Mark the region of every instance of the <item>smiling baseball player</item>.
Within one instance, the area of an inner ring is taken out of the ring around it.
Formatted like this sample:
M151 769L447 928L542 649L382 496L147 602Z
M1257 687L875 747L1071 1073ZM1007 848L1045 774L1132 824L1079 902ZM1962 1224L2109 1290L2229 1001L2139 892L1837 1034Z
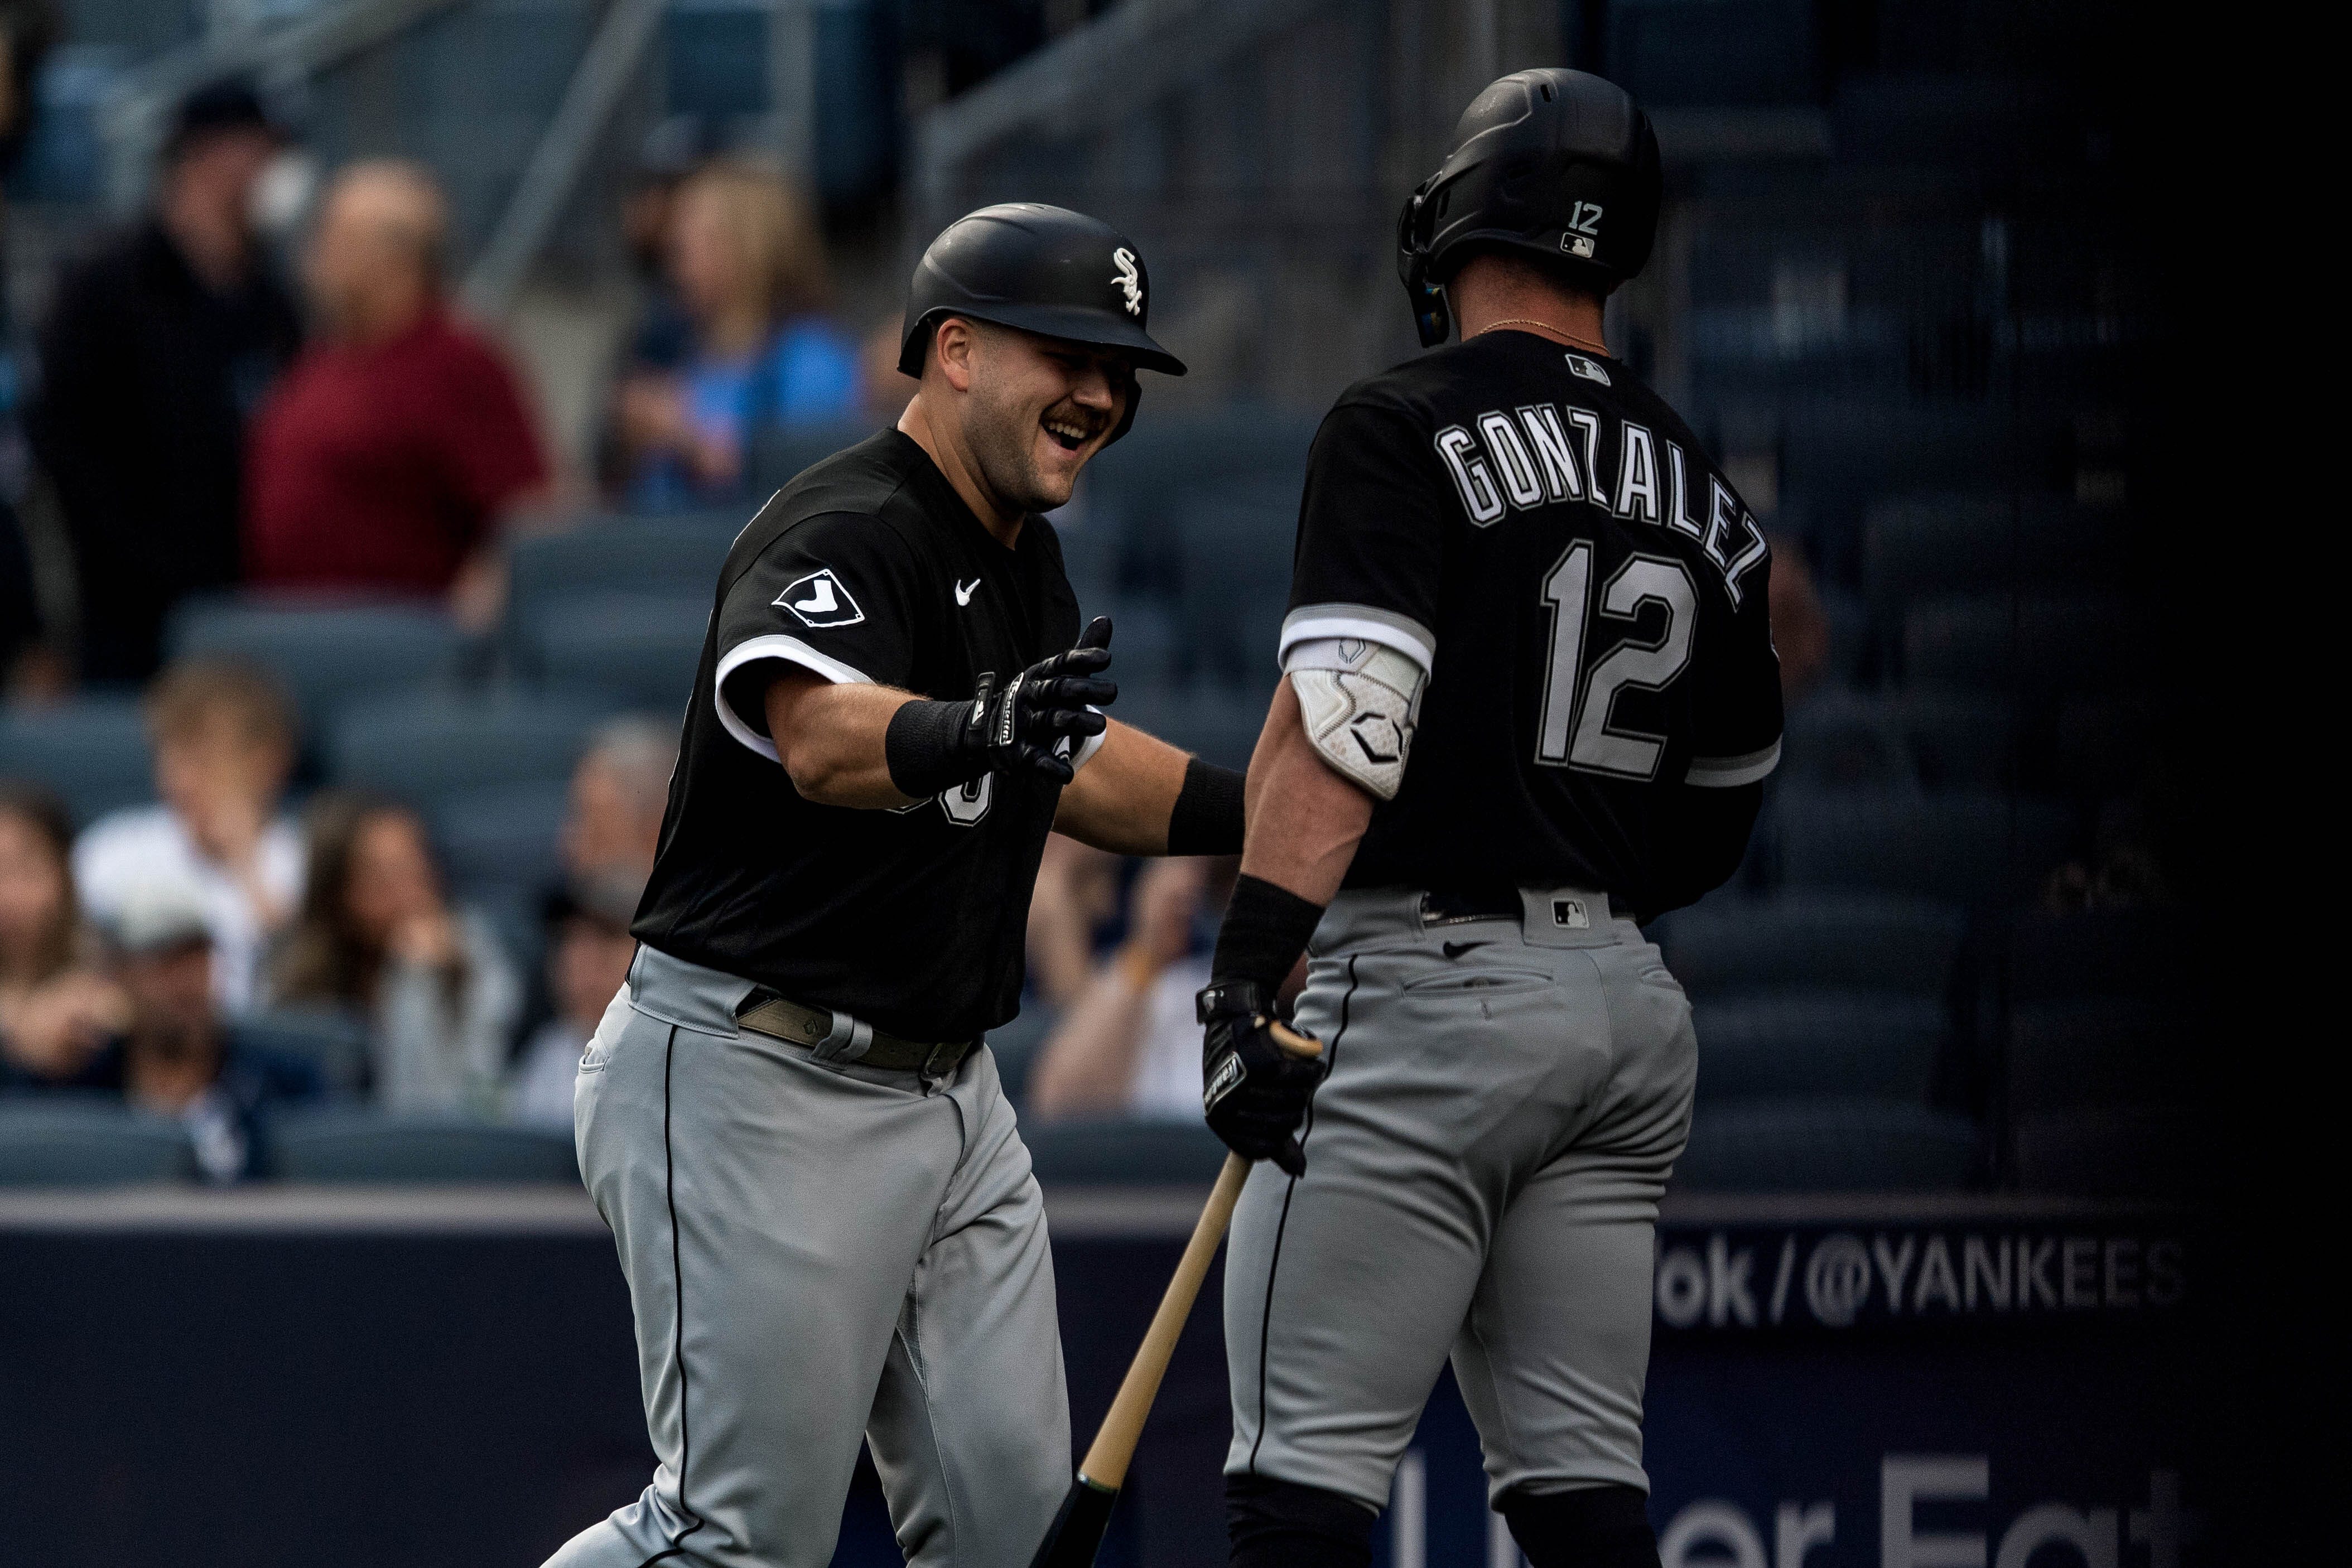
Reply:
M1555 68L1502 78L1469 106L1449 158L1405 210L1401 259L1425 345L1443 343L1454 313L1464 338L1344 393L1312 446L1276 699L1251 764L1244 866L1201 1000L1209 1123L1239 1153L1280 1163L1253 1170L1234 1220L1224 1295L1234 1433L1226 1465L1233 1563L1244 1568L1361 1568L1396 1464L1448 1355L1482 1438L1493 1501L1537 1568L1654 1568L1640 1433L1656 1205L1688 1130L1696 1064L1688 1004L1635 923L1700 897L1737 867L1778 753L1781 717L1762 533L1684 423L1604 347L1602 298L1647 260L1661 193L1656 142L1630 98L1600 78ZM1272 997L1304 947L1311 962L1296 1026L1327 1043L1323 1061L1301 1061L1271 1044Z
M795 478L737 538L721 573L652 878L633 929L643 946L581 1064L574 1114L583 1178L614 1233L635 1312L644 1398L659 1469L641 1498L566 1544L551 1568L643 1568L652 1563L819 1568L829 1561L861 1434L871 1448L909 1563L992 1568L1025 1560L1053 1518L1070 1476L1068 1421L1043 1201L982 1036L1017 1010L1026 909L1049 829L1121 853L1229 853L1240 847L1242 779L1090 710L1110 701L1107 621L1079 632L1077 608L1045 510L1066 502L1081 466L1134 419L1137 368L1183 370L1146 331L1149 280L1133 246L1097 220L1054 207L1010 204L971 214L935 240L914 276L900 363L921 385L899 423Z

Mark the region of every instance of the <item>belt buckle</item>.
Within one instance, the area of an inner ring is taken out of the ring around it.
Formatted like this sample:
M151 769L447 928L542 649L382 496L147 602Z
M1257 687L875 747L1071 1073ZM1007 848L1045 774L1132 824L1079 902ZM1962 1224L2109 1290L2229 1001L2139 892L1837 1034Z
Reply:
M942 1079L961 1057L961 1043L941 1041L931 1044L918 1071L925 1078ZM939 1065L943 1055L949 1058L946 1068Z

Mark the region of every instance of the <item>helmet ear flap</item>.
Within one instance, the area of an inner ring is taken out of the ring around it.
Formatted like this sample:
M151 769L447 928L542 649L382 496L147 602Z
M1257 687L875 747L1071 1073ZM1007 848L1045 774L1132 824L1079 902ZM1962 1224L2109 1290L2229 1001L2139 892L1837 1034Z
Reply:
M1119 423L1104 443L1106 447L1127 434L1135 422L1141 392L1140 380L1131 369L1127 377L1125 411Z
M1444 290L1428 278L1430 224L1427 218L1427 197L1433 180L1425 183L1409 198L1401 214L1399 225L1399 274L1410 298L1421 345L1426 349L1444 343L1451 334L1452 321Z

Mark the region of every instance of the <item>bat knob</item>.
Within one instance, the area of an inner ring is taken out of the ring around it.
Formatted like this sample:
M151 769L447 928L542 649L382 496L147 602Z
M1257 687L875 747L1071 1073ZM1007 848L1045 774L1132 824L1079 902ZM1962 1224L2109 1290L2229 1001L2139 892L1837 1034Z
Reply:
M1269 1024L1268 1032L1276 1046L1288 1054L1305 1060L1319 1059L1324 1054L1324 1044L1318 1039L1299 1033L1279 1020Z

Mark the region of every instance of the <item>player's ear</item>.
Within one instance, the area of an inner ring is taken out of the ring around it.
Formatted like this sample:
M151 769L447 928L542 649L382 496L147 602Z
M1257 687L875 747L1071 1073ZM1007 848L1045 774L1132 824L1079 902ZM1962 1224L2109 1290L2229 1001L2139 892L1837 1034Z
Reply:
M932 355L949 386L958 392L970 392L975 376L975 363L980 349L980 334L970 320L954 315L944 318L935 329Z

